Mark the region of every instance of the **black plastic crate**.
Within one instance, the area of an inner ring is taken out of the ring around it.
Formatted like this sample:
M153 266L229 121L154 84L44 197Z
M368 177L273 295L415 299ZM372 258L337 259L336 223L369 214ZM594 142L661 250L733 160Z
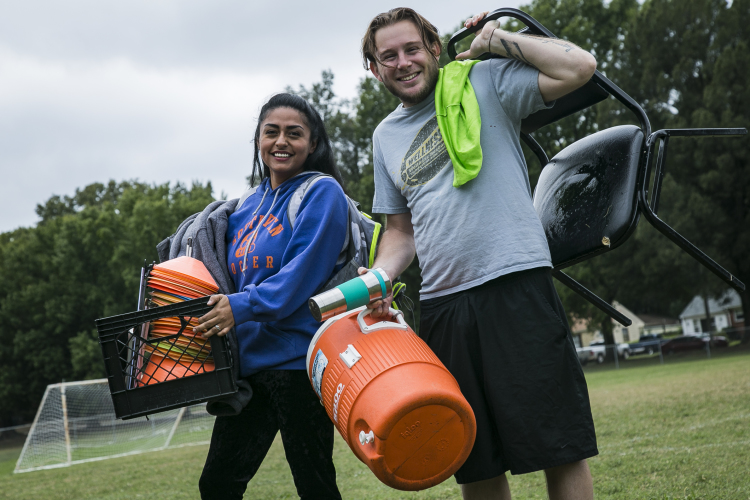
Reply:
M169 354L184 362L180 369L186 371L187 375L180 378L157 382L146 372L153 355L149 351L158 343L190 342L191 336L183 334L192 318L197 318L209 312L214 306L207 306L208 296L166 306L147 309L96 320L99 339L104 357L109 386L117 418L128 419L204 402L217 397L235 393L237 388L232 375L232 361L226 339L215 335L210 337L210 353L214 362L214 371L202 372L203 364L187 357L183 359L185 348L175 348L174 352L169 348ZM160 319L177 317L181 324L178 334L150 341L147 334L149 322ZM168 367L161 368L161 362L157 362L158 369L172 373Z

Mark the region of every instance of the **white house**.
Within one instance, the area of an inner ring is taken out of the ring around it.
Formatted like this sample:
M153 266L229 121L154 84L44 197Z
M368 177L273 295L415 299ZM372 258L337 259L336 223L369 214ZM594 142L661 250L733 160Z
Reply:
M708 305L711 324L716 332L727 328L744 326L744 318L740 296L735 290L729 289L717 298L708 298ZM681 325L685 334L697 334L709 331L706 317L704 301L702 296L696 295L680 314Z
M678 319L662 316L634 313L619 302L615 301L612 304L615 309L630 319L633 323L627 328L612 318L612 330L615 344L638 342L642 334L651 333L659 333L664 334L675 333L679 334L682 330ZM576 347L588 346L593 341L603 342L603 337L599 329L593 330L589 329L590 320L586 319L580 319L571 324L571 331Z
M670 317L655 315L638 313L634 313L615 300L612 305L617 310L630 319L632 323L628 328L613 319L613 335L616 342L623 343L637 342L643 334L654 334L659 333L664 334L680 332L680 324L678 320Z
M617 311L621 313L632 321L632 324L627 328L612 318L613 337L616 343L626 343L638 341L640 337L643 328L645 324L643 320L637 315L615 300L612 305Z

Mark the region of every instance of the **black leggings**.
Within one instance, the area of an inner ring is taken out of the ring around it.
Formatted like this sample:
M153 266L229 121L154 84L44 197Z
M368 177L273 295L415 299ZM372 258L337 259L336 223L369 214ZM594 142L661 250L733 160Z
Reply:
M315 394L304 370L263 371L248 378L253 390L253 398L238 416L216 418L209 451L199 484L202 499L241 499L249 482L256 473L272 444L277 432L280 431L286 457L291 469L297 491L302 499L341 499L336 483L336 472L332 459L334 427Z

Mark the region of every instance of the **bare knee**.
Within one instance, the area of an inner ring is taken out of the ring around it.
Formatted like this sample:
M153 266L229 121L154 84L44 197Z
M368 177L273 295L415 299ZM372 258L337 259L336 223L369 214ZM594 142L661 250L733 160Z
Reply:
M586 459L576 462L562 465L545 470L545 474L547 482L547 487L550 500L589 500L593 499L593 485L590 471Z
M507 479L504 473L494 478L461 485L462 496L464 500L511 500L511 495Z

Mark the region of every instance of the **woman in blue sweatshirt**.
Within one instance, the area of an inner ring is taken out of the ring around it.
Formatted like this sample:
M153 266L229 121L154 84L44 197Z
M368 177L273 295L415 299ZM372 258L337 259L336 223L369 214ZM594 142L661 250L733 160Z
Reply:
M248 378L253 390L253 398L238 416L217 417L205 466L200 481L201 498L241 499L279 430L298 493L301 498L340 498L332 459L333 425L312 389L306 373L305 359L310 340L320 325L311 315L306 303L344 263L336 263L346 240L348 217L347 203L329 139L320 116L303 98L290 94L278 94L270 99L261 110L255 135L255 153L251 183L260 182L256 190L229 218L227 232L228 268L239 293L213 296L209 302L215 306L195 330L205 337L215 334L224 335L235 326L240 350L241 375ZM294 222L288 219L288 206L300 184L320 172L330 175L318 179L309 186L302 199Z

